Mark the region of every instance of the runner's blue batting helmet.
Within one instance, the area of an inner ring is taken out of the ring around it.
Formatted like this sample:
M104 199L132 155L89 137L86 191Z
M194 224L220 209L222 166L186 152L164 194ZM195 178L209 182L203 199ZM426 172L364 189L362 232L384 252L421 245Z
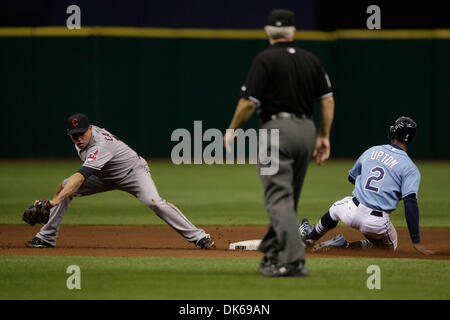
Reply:
M394 124L390 126L389 131L388 137L391 141L394 138L398 140L407 144L410 144L413 140L416 134L417 130L417 126L416 122L412 119L406 116L402 116L396 120Z

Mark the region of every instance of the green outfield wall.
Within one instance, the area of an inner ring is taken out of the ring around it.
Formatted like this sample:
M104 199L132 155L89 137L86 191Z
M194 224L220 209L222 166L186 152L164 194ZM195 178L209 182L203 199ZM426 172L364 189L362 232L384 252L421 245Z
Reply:
M96 34L73 36L56 35L0 33L1 81L0 112L2 140L1 157L75 157L72 143L65 134L65 119L74 112L86 113L92 122L108 129L120 137L145 157L167 157L176 143L171 141L171 132L178 128L185 128L193 133L193 121L203 120L203 130L214 128L225 130L233 114L240 89L253 57L269 44L262 37L204 36L169 34L159 36L123 34L119 36ZM300 37L297 44L314 53L320 58L332 81L336 104L336 113L332 133L332 155L338 157L356 157L369 145L385 143L388 125L398 116L408 115L417 120L419 127L417 141L409 151L413 156L423 158L448 158L450 106L448 101L450 65L450 37L433 36L375 37L344 36L322 33L318 36ZM247 127L256 127L255 115Z

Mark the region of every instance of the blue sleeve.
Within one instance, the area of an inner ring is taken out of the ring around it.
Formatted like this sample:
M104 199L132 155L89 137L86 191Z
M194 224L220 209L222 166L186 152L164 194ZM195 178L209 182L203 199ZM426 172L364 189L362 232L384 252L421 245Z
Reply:
M354 180L356 180L357 176L359 176L361 173L361 160L364 154L362 155L361 155L355 163L351 170L349 172L349 177L350 177Z
M420 179L421 177L418 169L416 168L410 170L402 179L401 192L402 198L406 198L407 196L411 194L415 194L417 196L420 183Z
M417 202L416 195L415 194L411 194L403 199L404 203L405 211L405 216L407 224L411 239L413 243L420 243L419 220L419 210Z

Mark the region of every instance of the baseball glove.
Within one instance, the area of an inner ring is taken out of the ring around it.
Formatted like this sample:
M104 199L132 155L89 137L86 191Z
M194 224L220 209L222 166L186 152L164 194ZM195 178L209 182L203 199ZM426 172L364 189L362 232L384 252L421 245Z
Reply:
M32 226L36 224L44 224L48 223L51 206L49 199L40 199L26 209L23 214L22 219L24 221Z

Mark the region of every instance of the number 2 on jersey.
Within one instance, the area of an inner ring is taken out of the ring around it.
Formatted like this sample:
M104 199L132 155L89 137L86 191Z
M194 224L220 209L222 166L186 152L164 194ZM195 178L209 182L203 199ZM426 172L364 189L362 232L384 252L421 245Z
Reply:
M370 176L367 180L365 187L365 189L366 189L373 192L378 192L379 190L379 188L375 186L372 185L372 182L376 182L382 180L385 174L385 172L383 168L378 166L371 169L371 170L374 174Z

